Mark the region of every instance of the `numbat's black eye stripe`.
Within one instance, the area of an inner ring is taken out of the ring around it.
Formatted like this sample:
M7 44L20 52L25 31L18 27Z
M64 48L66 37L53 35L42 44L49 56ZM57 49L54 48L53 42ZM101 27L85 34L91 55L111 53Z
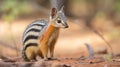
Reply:
M61 20L56 21L59 23L61 23Z

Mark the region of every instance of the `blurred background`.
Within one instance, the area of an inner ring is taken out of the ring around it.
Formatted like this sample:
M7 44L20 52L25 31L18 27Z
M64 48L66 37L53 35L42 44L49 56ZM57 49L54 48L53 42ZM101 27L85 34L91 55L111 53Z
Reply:
M67 19L69 26L69 28L67 29L61 29L60 35L57 44L56 42L55 55L57 57L72 57L84 55L87 56L88 54L88 52L86 46L83 44L87 43L92 47L95 53L107 53L111 50L108 46L104 40L105 39L109 44L112 48L113 54L116 55L120 55L120 48L119 50L120 44L120 0L66 0L65 5L65 9L64 9ZM22 45L21 40L23 32L25 29L27 25L36 20L43 18L47 20L49 20L49 15L51 6L50 5L50 0L0 0L0 57L6 56L13 57L20 56Z

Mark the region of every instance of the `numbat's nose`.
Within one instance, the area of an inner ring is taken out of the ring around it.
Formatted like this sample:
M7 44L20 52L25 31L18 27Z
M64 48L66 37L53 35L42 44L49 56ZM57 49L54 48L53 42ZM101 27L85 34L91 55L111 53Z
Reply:
M69 28L68 24L66 27L65 25L65 28Z

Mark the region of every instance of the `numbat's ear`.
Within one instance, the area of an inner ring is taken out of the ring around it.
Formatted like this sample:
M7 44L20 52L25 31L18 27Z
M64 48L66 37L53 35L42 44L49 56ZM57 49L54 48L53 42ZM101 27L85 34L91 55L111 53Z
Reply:
M51 15L52 19L56 17L57 13L57 12L56 8L52 8L51 11Z
M64 11L64 6L62 6L61 11Z

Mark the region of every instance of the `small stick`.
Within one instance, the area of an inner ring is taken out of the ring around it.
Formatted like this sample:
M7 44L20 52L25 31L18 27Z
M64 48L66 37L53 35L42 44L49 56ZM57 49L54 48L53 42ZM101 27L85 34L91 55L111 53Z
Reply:
M108 41L104 38L102 34L100 34L100 32L87 25L88 30L89 29L100 37L107 45L110 49L111 51L110 55L111 55L112 58L113 56L113 50L109 42L106 42Z

